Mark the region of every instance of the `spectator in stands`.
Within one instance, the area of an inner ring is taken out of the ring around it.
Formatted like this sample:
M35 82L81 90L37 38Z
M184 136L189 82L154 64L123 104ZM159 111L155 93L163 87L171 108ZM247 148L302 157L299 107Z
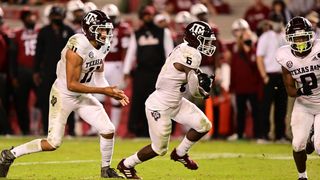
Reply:
M165 14L160 13L156 15L155 14L154 20L154 24L159 27L162 28L170 28L169 23L170 25L170 17Z
M286 90L284 86L282 77L281 72L281 66L276 62L275 57L276 52L279 47L286 44L285 37L283 30L283 22L282 16L276 15L270 19L271 29L263 33L260 37L258 41L257 48L257 63L259 71L264 83L264 94L262 108L262 122L258 124L261 125L258 137L259 137L258 142L264 142L269 139L268 134L270 130L270 118L271 105L274 101L274 114L275 136L275 140L285 140L285 119L287 108L287 95Z
M165 8L167 13L169 13L171 15L175 14L181 11L189 11L192 5L196 3L198 1L194 0L167 0L166 2L166 6Z
M310 11L316 7L316 0L287 0L288 9L292 12L294 16L303 16L309 13Z
M269 7L263 3L263 0L254 0L254 4L251 5L246 11L244 15L244 19L248 22L250 27L253 32L256 32L258 23L263 20L268 19L268 14L269 16L270 11Z
M273 14L276 14L282 16L284 25L285 25L290 21L293 16L292 14L287 7L285 2L283 1L285 0L273 0L271 8L271 13L270 11L269 17L273 16Z
M179 11L181 12L177 13L174 19L175 24L174 25L174 31L175 35L174 44L176 46L183 42L184 40L184 34L186 26L190 23L194 21L194 19L192 15L187 11Z
M83 18L85 14L85 12L84 7L85 9L84 3L80 0L72 0L68 2L67 6L66 19L68 23L68 24L75 32L76 33L82 33L81 23Z
M131 35L130 42L124 62L124 72L125 82L129 82L132 64L134 60L137 60L135 69L132 74L133 80L133 88L128 128L130 132L134 133L138 137L149 137L147 121L144 109L144 104L148 96L153 92L158 75L164 63L166 58L173 49L173 43L169 29L158 28L153 22L154 16L157 12L153 6L148 5L139 9L139 17L143 24L142 26Z
M308 15L307 13L306 19L307 19L311 22L313 30L315 34L314 35L314 39L319 39L320 37L320 28L318 27L319 21L319 14L315 11L311 11Z
M11 129L7 114L8 114L8 100L9 84L8 77L9 79L8 73L9 75L8 68L8 62L9 60L8 55L11 50L13 45L12 41L8 36L3 27L4 23L3 15L4 15L2 8L0 6L0 88L0 135L8 134L12 134Z
M95 4L92 2L85 2L84 5L84 9L85 13L88 13L89 11L96 10L98 9L96 5L97 4Z
M13 70L12 77L12 82L14 98L15 106L17 114L19 126L21 131L23 135L28 135L30 132L30 115L29 104L28 106L30 92L32 89L35 90L35 86L33 80L33 76L34 58L36 50L38 31L35 26L36 25L37 17L35 13L28 8L21 10L20 19L24 26L24 27L16 31L14 40L15 40L16 51L11 55L13 55L11 64L11 69Z
M48 127L49 95L51 87L56 78L56 65L60 58L60 54L65 45L70 37L74 34L74 31L68 26L63 23L65 16L65 10L62 6L58 5L54 5L51 9L49 16L50 24L45 26L41 28L38 35L37 42L35 58L35 64L33 78L36 85L39 89L38 92L38 104L41 110L42 114L42 119L43 123L44 133L47 133Z
M255 46L256 40L255 36L250 29L246 21L242 19L239 19L235 21L234 20L232 29L235 41L228 45L228 49L231 55L230 59L231 69L231 77L230 92L235 94L236 102L236 116L237 122L236 129L236 133L229 137L228 140L235 140L245 138L245 134L247 111L251 113L253 119L253 123L254 135L258 135L258 130L259 106L258 97L262 82L257 68L255 52ZM246 106L248 101L250 103L250 107Z
M204 4L208 8L209 12L213 15L222 14L230 14L231 12L230 5L226 2L223 1L225 0L200 0L200 2Z

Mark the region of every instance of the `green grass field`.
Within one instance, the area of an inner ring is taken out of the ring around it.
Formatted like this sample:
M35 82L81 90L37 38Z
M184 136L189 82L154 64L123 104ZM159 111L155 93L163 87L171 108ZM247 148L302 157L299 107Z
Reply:
M218 179L229 180L290 180L297 179L297 174L292 155L291 144L269 144L259 145L254 142L246 141L229 142L223 141L203 141L196 144L191 150L190 156L199 163L199 169L195 171L188 170L182 164L172 161L169 156L172 150L179 142L174 140L170 144L169 151L164 157L158 157L137 166L136 169L141 177L146 180L153 179L173 180L192 179L203 179L214 180ZM99 179L100 175L100 155L98 139L96 136L92 138L84 138L64 139L64 142L58 150L51 152L38 153L24 156L16 160L9 171L7 179ZM115 167L121 159L133 153L150 142L148 139L134 139L128 140L116 139L112 167ZM320 180L320 175L319 171L320 163L319 158L315 153L308 157L307 167L309 179L314 180ZM8 138L0 137L0 149L16 146L20 144L33 139L33 137L12 137Z

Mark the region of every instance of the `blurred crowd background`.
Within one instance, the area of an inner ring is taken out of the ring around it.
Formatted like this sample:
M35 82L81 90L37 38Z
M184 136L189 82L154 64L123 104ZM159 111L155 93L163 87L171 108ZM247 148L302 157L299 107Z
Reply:
M219 138L228 140L253 139L259 143L278 142L289 142L291 138L290 117L293 99L287 97L281 77L281 68L274 58L275 50L285 44L285 25L293 16L304 16L312 23L316 38L320 35L319 24L320 0L314 0L127 0L26 0L2 0L0 6L0 135L47 135L49 95L51 86L55 79L56 64L60 57L60 53L70 36L76 33L81 33L81 18L90 10L101 9L111 17L115 26L112 50L105 60L109 69L106 75L108 81L123 88L132 100L130 106L121 108L113 101L103 96L97 96L106 109L117 129L117 136L125 138L148 137L147 121L144 114L144 101L154 89L156 78L169 51L175 46L183 41L183 31L187 24L196 20L206 21L210 24L217 38L215 55L211 57L204 56L200 67L203 71L217 75L211 98L206 100L194 99L187 92L185 96L199 106L213 123L213 128L206 138L211 139ZM66 136L86 136L95 135L96 131L87 124L76 114L71 114L68 120ZM172 133L173 137L181 137L187 129L176 124ZM156 47L158 51L150 53L150 46ZM159 32L170 32L164 34Z

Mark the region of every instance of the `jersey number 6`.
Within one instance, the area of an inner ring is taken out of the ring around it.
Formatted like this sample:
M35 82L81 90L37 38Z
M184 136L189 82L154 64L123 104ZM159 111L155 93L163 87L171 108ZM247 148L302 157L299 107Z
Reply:
M192 58L190 57L185 58L187 59L186 62L189 66L190 65L192 64Z

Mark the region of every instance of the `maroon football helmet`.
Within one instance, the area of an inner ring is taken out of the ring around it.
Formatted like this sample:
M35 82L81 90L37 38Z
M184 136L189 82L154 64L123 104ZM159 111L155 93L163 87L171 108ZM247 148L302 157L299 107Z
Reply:
M82 21L82 29L84 33L89 40L94 40L100 45L110 44L113 34L112 35L113 26L110 18L103 12L99 10L95 10L88 12L84 17ZM106 35L102 34L106 32Z
M314 34L312 28L312 24L306 18L298 16L296 16L289 21L286 27L286 39L290 44L292 50L296 52L302 53L311 50L313 43L314 38Z
M215 51L216 47L213 45L213 41L217 39L216 38L213 31L212 31L210 26L206 22L200 21L196 21L191 23L186 27L185 32L184 40L187 42L189 46L196 48L200 52L205 55L210 56L212 56Z

